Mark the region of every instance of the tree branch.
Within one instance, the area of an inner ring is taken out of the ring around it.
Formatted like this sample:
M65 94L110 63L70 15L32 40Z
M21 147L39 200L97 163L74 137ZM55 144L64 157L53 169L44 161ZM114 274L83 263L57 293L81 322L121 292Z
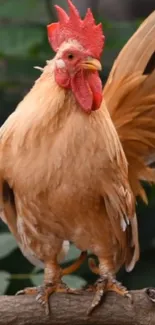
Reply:
M93 325L91 324L100 325L151 325L155 324L155 304L152 302L155 297L155 289L148 290L144 289L145 290L132 291L133 301L132 304L129 298L124 298L114 293L108 293L105 298L103 305L96 309L90 317L86 316L86 312L93 298L93 294L89 292L84 292L80 295L58 294L54 294L51 298L50 305L51 303L51 316L49 317L45 316L44 309L36 302L34 297L26 296L0 296L0 325L26 325L24 324L33 325L72 325L70 324L79 325Z

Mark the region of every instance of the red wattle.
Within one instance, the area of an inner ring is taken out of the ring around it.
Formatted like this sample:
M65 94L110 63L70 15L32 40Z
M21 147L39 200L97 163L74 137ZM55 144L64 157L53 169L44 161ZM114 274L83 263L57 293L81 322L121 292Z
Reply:
M88 80L87 78L90 87L93 94L93 101L92 110L96 110L100 108L103 96L102 93L102 83L100 78L98 74L98 72L93 72L95 73L92 73L88 75Z
M87 72L87 73L81 70L75 75L71 81L71 86L76 99L81 106L86 112L90 112L90 111L99 109L101 104L102 98L102 84L99 76L97 72Z
M93 95L86 78L84 75L83 71L79 71L73 78L71 81L71 84L72 90L76 99L80 105L86 112L90 112L92 108L93 100Z

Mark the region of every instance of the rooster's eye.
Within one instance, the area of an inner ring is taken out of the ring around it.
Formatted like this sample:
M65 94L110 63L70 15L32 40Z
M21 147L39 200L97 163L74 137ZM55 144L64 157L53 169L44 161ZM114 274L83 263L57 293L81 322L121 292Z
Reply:
M71 60L75 57L74 56L71 52L69 55L68 53L68 59Z

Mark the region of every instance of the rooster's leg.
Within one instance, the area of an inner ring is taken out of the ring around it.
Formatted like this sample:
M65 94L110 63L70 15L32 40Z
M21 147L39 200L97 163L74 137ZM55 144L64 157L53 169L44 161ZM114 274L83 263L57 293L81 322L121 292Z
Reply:
M88 289L90 291L95 291L95 295L91 305L89 309L88 310L88 314L90 314L101 302L102 298L106 292L111 291L113 291L122 296L131 298L131 297L127 289L120 283L116 280L113 270L112 265L109 264L109 261L104 260L100 260L99 268L95 265L94 260L90 259L89 264L91 270L96 274L100 275L100 277L95 284L95 285Z
M77 269L78 269L85 259L87 255L87 253L86 252L82 252L79 258L70 266L64 269L60 268L56 261L54 262L46 263L45 271L44 272L44 282L42 286L29 288L25 288L25 289L18 292L17 291L17 295L24 294L33 295L37 295L36 300L44 306L46 314L48 315L49 313L49 298L51 294L55 292L68 293L76 294L80 293L80 290L73 289L68 287L65 283L63 283L61 279L63 275L69 274L73 272Z

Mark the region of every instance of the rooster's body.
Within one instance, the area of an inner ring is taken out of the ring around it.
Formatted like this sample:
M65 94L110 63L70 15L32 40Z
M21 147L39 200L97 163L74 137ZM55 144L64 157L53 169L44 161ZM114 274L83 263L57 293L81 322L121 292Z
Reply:
M91 52L83 50L83 44L89 41L82 39L82 47L79 41L69 40L62 42L70 30L64 35L64 27L60 40L54 33L55 28L61 29L61 24L67 25L67 15L58 8L60 25L54 24L50 27L50 40L54 48L57 48L57 54L54 59L48 62L42 74L28 94L1 128L0 135L0 164L1 204L4 219L15 236L23 252L34 264L43 263L45 268L44 290L39 295L39 300L46 302L49 294L55 290L65 290L61 280L62 273L57 260L64 247L65 240L71 241L82 251L90 250L99 258L99 268L102 284L97 285L97 292L102 295L106 287L126 295L126 291L115 281L114 276L120 267L125 263L127 270L131 270L139 256L139 249L135 203L136 195L143 193L138 181L143 177L150 181L154 180L152 173L146 166L142 158L147 158L143 152L137 158L135 140L127 136L123 138L125 133L124 122L128 118L130 127L133 119L133 111L129 109L129 118L125 116L125 99L123 95L126 90L124 79L120 81L112 74L113 81L111 87L108 82L104 92L106 104L101 97L101 86L97 71L100 67L97 54L92 60L90 53L98 53L91 45ZM151 133L145 129L146 140L142 145L142 150L152 154L155 147L153 130L155 126L152 120L152 109L155 104L155 99L152 95L148 118L152 126ZM76 71L75 76L72 63L73 54L78 57L81 66L86 73ZM78 19L76 10L69 0L72 20ZM124 112L120 122L119 118L120 97L124 102ZM115 102L114 98L120 84L122 91ZM134 174L134 157L138 167ZM134 101L135 117L139 115ZM98 295L91 308L95 306L99 300ZM137 79L133 77L133 84L134 90ZM102 42L98 25L98 39ZM148 77L138 76L143 82ZM92 17L89 11L88 16L92 25ZM68 73L66 64L70 74L70 81L68 81ZM128 161L132 163L128 172ZM141 121L145 123L145 113ZM143 164L143 174L139 169ZM87 54L87 60L82 56Z
M119 264L126 259L128 248L127 239L125 230L129 219L134 215L134 202L127 178L127 163L116 132L104 103L102 105L102 109L88 116L82 112L71 93L67 93L57 85L52 74L54 59L45 68L43 73L30 92L19 105L1 129L1 147L3 154L0 161L3 171L3 178L13 190L15 198L16 214L16 222L23 249L37 256L41 260L54 258L59 254L64 240L70 240L81 250L90 250L99 257L108 260L112 270L117 261L117 253L118 251Z

